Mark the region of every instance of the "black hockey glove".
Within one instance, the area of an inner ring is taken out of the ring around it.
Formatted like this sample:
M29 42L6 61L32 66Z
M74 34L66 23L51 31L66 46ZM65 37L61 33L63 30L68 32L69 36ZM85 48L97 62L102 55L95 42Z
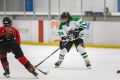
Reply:
M74 38L78 38L79 36L80 31L84 30L81 28L77 29L75 29L73 34Z
M78 28L79 32L83 30L83 28L79 28L79 30Z
M61 49L65 48L64 47L65 42L66 44L66 38L64 37L62 37L62 41L60 41L60 46L59 44L60 48Z
M67 42L65 41L66 42L60 41L60 49L63 49L64 48L64 44Z
M79 29L75 29L73 34L74 38L78 38L79 36L79 31L80 33Z
M6 53L10 53L11 51L10 50Z

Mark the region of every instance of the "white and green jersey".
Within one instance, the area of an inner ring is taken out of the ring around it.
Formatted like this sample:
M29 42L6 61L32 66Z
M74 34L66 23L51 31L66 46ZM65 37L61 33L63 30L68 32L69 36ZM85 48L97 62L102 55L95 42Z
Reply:
M67 37L68 35L67 36L68 31L77 29L82 28L83 30L86 29L86 25L85 24L81 19L74 17L72 17L72 18L69 23L70 24L63 25L63 23L60 24L59 28L59 32L58 33L60 37ZM79 37L77 38L83 38L84 36L82 30L79 34ZM73 36L72 36L66 39L75 40Z

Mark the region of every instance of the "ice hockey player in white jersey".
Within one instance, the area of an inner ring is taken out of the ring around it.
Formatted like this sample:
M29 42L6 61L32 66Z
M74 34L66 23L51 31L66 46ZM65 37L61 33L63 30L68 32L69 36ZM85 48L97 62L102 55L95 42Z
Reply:
M55 63L55 66L56 68L60 66L61 62L62 63L67 52L69 52L69 51L71 48L74 43L75 45L77 50L81 55L85 61L86 65L86 68L87 66L90 70L91 66L90 61L89 62L88 56L84 48L84 42L83 38L84 36L82 32L85 28L86 30L86 26L85 24L81 19L74 17L70 16L69 12L63 12L60 16L61 22L59 27L59 31L58 33L60 37L62 40L61 42L60 40L60 50L61 48L58 61ZM67 43L66 43L68 39L69 40L71 40Z

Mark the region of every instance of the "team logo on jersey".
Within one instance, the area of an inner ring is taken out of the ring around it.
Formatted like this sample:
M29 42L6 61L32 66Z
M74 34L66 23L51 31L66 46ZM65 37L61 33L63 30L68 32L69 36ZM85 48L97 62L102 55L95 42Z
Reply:
M11 34L15 35L14 34L12 30L5 29L5 30L2 31L5 33L6 38L9 38Z

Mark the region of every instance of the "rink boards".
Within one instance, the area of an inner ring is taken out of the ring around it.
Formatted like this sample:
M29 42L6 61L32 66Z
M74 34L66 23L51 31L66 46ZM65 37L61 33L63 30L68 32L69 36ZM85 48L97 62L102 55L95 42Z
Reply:
M21 36L21 40L23 44L34 44L51 45L58 45L58 42L55 42L57 39L59 42L60 38L58 36L58 29L60 22L58 21L38 20L13 20L13 27L17 28L19 31ZM85 36L84 38L86 46L91 47L100 47L98 46L105 47L115 47L119 48L120 44L120 27L119 29L120 22L106 21L85 21L87 28L84 32ZM0 20L0 26L2 26L2 20Z

